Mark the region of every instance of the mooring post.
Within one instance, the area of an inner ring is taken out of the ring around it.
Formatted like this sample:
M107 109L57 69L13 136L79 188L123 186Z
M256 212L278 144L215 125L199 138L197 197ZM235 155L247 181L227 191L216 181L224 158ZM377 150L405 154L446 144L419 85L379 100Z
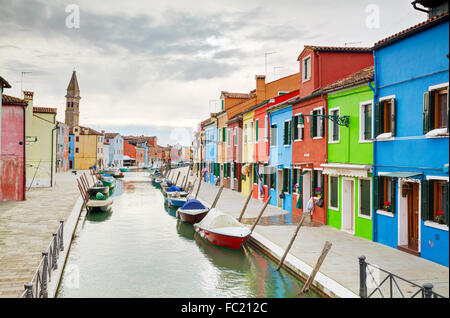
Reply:
M279 271L280 267L281 268L284 261L289 251L292 246L295 239L304 221L305 217L303 214L302 217L299 224L298 224L296 229L291 239L289 244L282 257L276 270Z
M238 221L241 221L242 218L244 213L251 198L252 197L253 189L252 189L249 194L245 203L238 219Z
M186 175L186 180L184 184L181 185L185 185L183 187L184 189L187 185L189 177L190 167L190 165L188 171Z
M44 259L42 273L42 279L41 296L43 298L48 298L48 293L47 289L48 281L48 252L46 251L41 253Z
M65 220L60 220L60 251L64 251L64 244L63 239L64 239L63 235L64 221Z
M313 270L305 284L301 292L301 294L306 293L309 289L318 271L324 260L332 245L330 242L326 241L324 247L320 256Z
M432 298L432 294L433 284L431 283L427 283L423 284L423 292L424 298Z
M366 278L367 280L366 274L367 276L366 267L367 269L367 264L365 261L366 257L364 255L360 255L358 259L359 259L360 273L360 289L359 294L361 298L367 298L367 289Z
M271 197L270 195L268 199L265 203L257 218L253 224L250 230L251 232L251 234L259 221L262 215L265 210L271 199Z
M58 251L57 242L57 233L53 233L53 251L52 255L53 269L56 270L58 268L57 263L57 255Z
M200 177L199 182L199 184L196 192L195 199L197 199L200 188L201 186L202 180Z
M176 187L178 179L180 175L180 172L178 172L176 180L174 184Z
M185 176L183 176L183 178L181 182L180 187L181 188L183 189L183 187L182 187L184 183L185 179Z
M26 291L25 294L25 298L33 298L32 292L32 288L33 286L31 282L28 282L24 284L24 287Z
M211 207L211 209L215 208L216 205L221 194L223 190L224 186L221 186L215 198Z

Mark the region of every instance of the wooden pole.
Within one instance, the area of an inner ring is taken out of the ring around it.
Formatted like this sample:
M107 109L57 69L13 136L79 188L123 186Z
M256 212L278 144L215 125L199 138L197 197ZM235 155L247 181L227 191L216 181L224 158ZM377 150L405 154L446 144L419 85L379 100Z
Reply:
M314 280L315 277L327 254L331 248L332 244L330 242L326 241L324 247L320 256L311 274L305 284L300 294L306 293L309 290L310 286Z
M86 192L87 192L87 188L88 189L86 185L82 174L80 177L80 180L85 191Z
M201 185L202 181L201 177L199 180L199 184L196 192L195 199L197 199Z
M284 253L283 257L282 257L276 270L279 271L280 267L281 268L284 261L289 251L292 246L295 239L304 221L305 217L303 214L302 217L299 224L298 224L296 229L287 248Z
M271 199L271 196L269 196L269 197L265 203L257 218L253 224L251 228L251 232L253 232L253 231L260 219L262 215L265 210Z
M180 175L180 172L178 172L176 180L174 184L176 187L178 179Z
M244 213L251 198L252 197L253 189L252 189L249 194L247 199L245 203L238 219L239 223L240 222Z
M211 209L215 208L215 207L222 192L224 187L222 186L221 186L217 194L213 203L211 207Z
M181 189L185 189L181 186L183 186L185 180L185 176L183 176L183 178L181 182L180 187Z
M190 170L191 168L190 165L188 171L186 175L186 180L184 184L184 187L182 188L185 188L188 182Z

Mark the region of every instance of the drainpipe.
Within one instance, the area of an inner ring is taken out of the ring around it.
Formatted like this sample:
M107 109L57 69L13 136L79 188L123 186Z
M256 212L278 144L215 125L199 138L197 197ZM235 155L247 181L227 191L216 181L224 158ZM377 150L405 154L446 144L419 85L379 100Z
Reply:
M54 144L54 140L53 135L54 137L54 132L57 128L56 124L55 126L51 132L51 187L53 187L53 156Z
M378 94L378 83L377 74L378 76L377 67L377 51L375 50L373 51L374 61L374 78L373 76L374 84L373 88L369 80L368 84L369 88L373 91L374 95L372 112L375 114L375 107ZM377 173L376 164L377 142L373 137L373 172L372 170L373 178ZM376 211L374 210L372 211L373 215L373 236L372 240L377 242L377 220ZM372 133L375 138L374 126L375 118L372 118ZM375 192L375 188L372 186L372 197L374 197Z

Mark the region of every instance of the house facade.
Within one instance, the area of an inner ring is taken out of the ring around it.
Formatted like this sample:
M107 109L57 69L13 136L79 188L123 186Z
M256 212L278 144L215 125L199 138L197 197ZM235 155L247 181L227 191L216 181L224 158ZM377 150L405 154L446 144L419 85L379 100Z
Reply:
M217 162L216 163L217 157L217 120L212 113L209 124L208 122L204 127L205 131L205 158L206 168L205 181L215 185L216 183L216 179L219 175L219 168Z
M99 132L87 127L81 126L75 126L71 128L70 134L73 135L74 141L74 162L76 170L87 170L91 167L95 165L98 169L102 167L101 163L103 159L103 135Z
M122 136L118 133L105 133L105 141L110 144L109 151L109 158L108 165L111 166L118 167L122 167L123 165L124 147L124 141Z
M57 172L63 172L68 170L69 166L69 127L63 123L58 121L57 124L57 129L56 138L57 142L56 147L57 147L56 152L56 168Z
M433 261L445 266L449 265L448 201L448 188L449 176L448 172L449 152L448 114L449 46L449 17L447 11L374 44L375 72L374 121L374 154L373 239L378 242Z

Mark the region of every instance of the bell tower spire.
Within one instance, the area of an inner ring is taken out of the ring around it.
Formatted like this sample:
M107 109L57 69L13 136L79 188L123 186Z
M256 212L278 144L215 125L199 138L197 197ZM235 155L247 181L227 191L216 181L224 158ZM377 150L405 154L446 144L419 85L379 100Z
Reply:
M79 124L79 102L81 98L80 95L80 91L77 80L76 71L74 70L68 86L66 96L65 124L71 127L78 126Z

